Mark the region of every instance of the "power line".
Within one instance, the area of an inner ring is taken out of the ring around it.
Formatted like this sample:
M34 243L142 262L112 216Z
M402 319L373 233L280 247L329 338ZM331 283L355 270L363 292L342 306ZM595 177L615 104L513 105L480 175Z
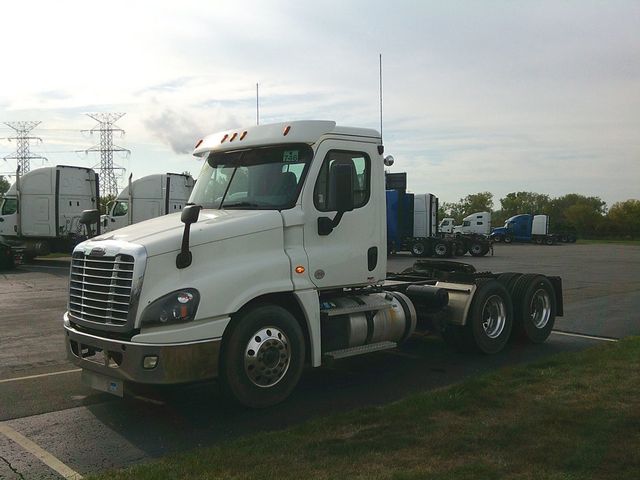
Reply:
M98 124L90 130L82 130L82 132L88 131L92 134L98 132L100 135L99 144L85 150L85 153L94 152L100 152L100 173L101 185L104 195L118 195L118 190L117 179L115 173L115 169L121 169L113 164L113 152L123 152L130 153L130 150L118 146L113 144L113 133L118 132L124 135L124 130L113 126L126 113L95 113L86 115L98 122Z
M46 161L48 158L38 155L33 155L30 151L30 140L36 140L42 142L42 139L38 137L29 136L30 132L42 122L39 121L22 121L18 122L5 122L5 125L16 131L16 136L7 138L9 141L13 140L17 140L17 148L15 152L4 157L4 160L13 159L17 159L17 167L21 173L26 173L30 171L30 161L33 159L42 159Z

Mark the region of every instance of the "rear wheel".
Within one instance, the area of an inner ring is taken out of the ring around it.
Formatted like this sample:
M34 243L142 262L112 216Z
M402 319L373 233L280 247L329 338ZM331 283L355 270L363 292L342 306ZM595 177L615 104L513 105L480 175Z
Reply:
M553 237L549 236L545 238L545 244L547 245L551 245L555 244L555 241Z
M511 242L512 244L513 239L511 235L506 235L504 238L504 243L510 244Z
M480 242L474 242L470 245L469 252L470 254L475 257L484 256L489 250L489 248L482 243Z
M469 312L464 332L467 342L473 345L477 351L487 354L494 354L500 352L505 346L511 334L513 322L513 309L511 297L503 284L492 278L479 281Z
M425 252L425 246L423 242L421 241L417 241L412 244L411 249L411 253L415 256L424 256Z
M545 276L533 274L527 274L521 276L515 283L513 287L514 319L514 336L532 343L543 343L551 333L555 322L557 305L555 291L551 283Z
M301 375L304 366L305 346L302 330L296 319L288 310L276 305L266 304L256 306L235 316L226 333L221 354L220 381L223 393L226 397L245 406L256 408L271 406L284 400L295 387Z
M436 242L434 245L434 255L441 258L445 257L449 257L451 255L451 251L450 246L448 243L439 241L441 242Z
M539 245L541 245L543 242L543 238L538 236L534 238L534 242Z

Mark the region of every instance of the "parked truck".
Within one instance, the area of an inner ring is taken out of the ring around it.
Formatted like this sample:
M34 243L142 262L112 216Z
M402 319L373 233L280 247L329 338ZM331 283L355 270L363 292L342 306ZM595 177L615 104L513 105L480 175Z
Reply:
M490 231L491 219L491 214L488 212L478 212L469 215L463 219L462 225L454 226L455 220L449 217L443 219L439 225L439 235L445 238L453 238L456 242L456 248L455 255L462 256L468 252L473 256L485 256L492 248L491 241L488 236Z
M517 242L532 242L538 244L552 245L560 241L569 242L573 243L577 240L575 234L566 234L562 235L549 232L549 215L543 215L520 214L511 217L506 220L503 227L495 228L490 235L493 241L506 243Z
M491 232L491 212L476 212L463 218L462 225L455 225L455 219L448 217L442 219L438 228L440 233L455 234L475 234L488 236Z
M85 241L74 249L70 271L68 311L63 316L68 357L81 368L83 381L95 388L123 396L124 383L175 384L217 377L224 395L249 407L263 407L283 401L296 386L305 366L318 367L328 361L394 348L418 331L435 327L451 345L490 354L500 352L514 335L539 344L547 338L557 316L563 315L561 278L537 275L478 273L469 264L422 259L408 272L387 275L384 169L384 149L379 132L370 129L341 127L330 121L299 121L251 127L214 134L198 142L193 153L205 160L188 206L179 213L154 218ZM83 222L100 221L96 211L85 213Z
M426 256L449 257L455 253L456 247L454 240L444 238L437 235L437 221L438 199L435 195L429 193L421 194L407 193L403 190L386 190L387 252L392 253L400 251L409 251L415 256Z
M192 176L187 174L168 173L148 175L132 181L131 175L128 184L108 207L108 214L101 217L104 232L118 229L128 225L160 216L181 211L187 203L195 182Z
M84 210L99 208L99 176L90 168L60 165L32 170L21 177L19 171L16 180L0 201L0 237L13 248L22 251L26 258L32 258L39 255L45 255L51 252L70 252L77 243L86 236L79 219Z

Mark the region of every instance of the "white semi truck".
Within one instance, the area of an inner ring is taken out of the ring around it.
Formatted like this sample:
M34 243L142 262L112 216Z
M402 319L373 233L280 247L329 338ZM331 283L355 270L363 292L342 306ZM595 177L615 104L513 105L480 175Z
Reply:
M25 257L29 258L54 252L70 252L80 238L87 238L79 220L84 210L99 208L99 177L91 168L61 165L32 170L21 177L18 172L16 181L0 200L0 237L8 244L23 251Z
M427 260L417 262L412 271L387 275L383 144L379 133L370 129L341 127L330 121L299 121L227 131L209 136L197 143L194 154L205 161L188 205L180 214L165 215L90 239L74 248L70 273L68 311L63 315L68 357L83 370L83 381L96 388L122 396L125 382L174 384L218 377L223 394L249 407L264 407L284 400L296 386L305 365L318 368L326 361L397 347L415 332L433 326L454 346L492 354L501 351L513 335L542 343L549 335L556 317L563 314L561 278L537 275L477 273L469 264ZM100 221L96 211L86 213L84 222Z
M455 225L455 219L448 217L442 219L439 225L439 230L441 233L489 235L491 232L491 212L476 212L463 218L463 221L461 225Z
M116 199L109 205L108 214L101 217L103 230L105 233L114 230L136 223L163 215L179 212L183 209L187 202L195 184L193 177L187 174L168 173L148 175L132 181L131 175L128 184L120 193Z

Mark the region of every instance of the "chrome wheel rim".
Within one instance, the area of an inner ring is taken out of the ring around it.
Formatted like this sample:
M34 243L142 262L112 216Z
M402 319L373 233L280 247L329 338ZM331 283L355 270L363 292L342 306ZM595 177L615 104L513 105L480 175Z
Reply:
M536 328L541 329L547 325L551 316L551 300L548 292L544 289L540 288L533 294L530 306L530 316L532 323Z
M413 253L417 255L420 255L424 253L424 246L421 244L414 244L413 247Z
M504 330L506 323L506 308L503 299L498 295L493 295L485 301L482 311L482 326L487 337L494 339L500 336Z
M250 381L256 386L264 388L272 387L282 380L289 368L291 356L290 345L288 338L281 330L275 327L265 327L256 332L252 337L245 348L244 361L245 372Z
M471 252L477 254L481 252L482 248L479 244L473 244L471 247Z

